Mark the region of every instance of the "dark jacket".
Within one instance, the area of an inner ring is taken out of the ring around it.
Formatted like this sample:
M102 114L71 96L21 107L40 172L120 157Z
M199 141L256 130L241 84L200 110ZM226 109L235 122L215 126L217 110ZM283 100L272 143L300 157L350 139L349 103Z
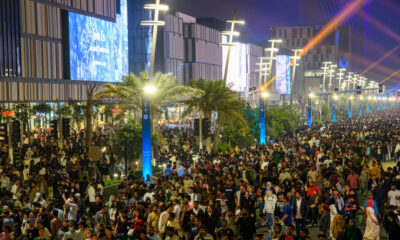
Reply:
M300 212L303 219L307 218L307 208L308 204L306 200L303 197L301 200L300 208ZM294 200L293 211L293 215L296 219L297 205L297 199Z

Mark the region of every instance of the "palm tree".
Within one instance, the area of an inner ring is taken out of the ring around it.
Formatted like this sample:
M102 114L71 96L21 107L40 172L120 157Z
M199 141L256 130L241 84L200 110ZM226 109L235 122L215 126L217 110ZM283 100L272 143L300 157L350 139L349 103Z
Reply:
M142 105L142 98L144 87L150 83L148 72L143 71L138 76L132 73L128 76L123 77L122 82L117 84L106 84L101 91L97 92L95 96L96 99L110 100L114 100L116 105L123 109L136 111L141 109ZM151 81L151 85L157 89L156 93L150 96L151 105L153 120L157 119L157 111L161 106L167 102L173 102L178 101L179 98L187 96L199 96L203 94L201 91L177 83L176 78L171 74L156 73Z
M192 86L195 88L204 92L204 94L199 96L194 96L181 102L185 104L187 108L183 114L185 116L195 111L200 111L205 118L211 119L212 112L218 112L218 119L216 123L216 127L215 134L213 152L217 151L219 142L220 129L222 121L232 124L236 121L245 122L243 115L243 109L244 103L239 99L239 95L226 87L223 80L211 81L206 81L202 79L192 81ZM207 151L211 151L211 140L209 136L206 140L206 145Z
M92 120L93 116L93 100L98 87L97 85L86 86L87 99L86 104L86 112L85 110L86 122L86 147L89 148L91 147L92 140L93 126Z

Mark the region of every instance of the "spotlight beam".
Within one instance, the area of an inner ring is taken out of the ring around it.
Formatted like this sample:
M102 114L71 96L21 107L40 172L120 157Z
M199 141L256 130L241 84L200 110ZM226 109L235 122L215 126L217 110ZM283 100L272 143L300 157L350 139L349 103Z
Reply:
M325 38L348 18L356 12L365 5L367 0L355 0L351 3L337 15L314 37L311 41L307 43L303 50L299 55L301 57L307 53ZM268 81L264 87L268 87L276 78L276 75ZM290 63L292 64L294 63L294 59L292 59Z
M386 58L393 54L395 52L400 48L400 44L397 45L397 46L385 54L380 58L369 66L368 67L368 68L364 70L361 74L362 75L363 75L367 72L373 68L382 61Z
M398 70L394 72L390 75L381 81L380 84L381 84L395 76L400 73L400 67Z

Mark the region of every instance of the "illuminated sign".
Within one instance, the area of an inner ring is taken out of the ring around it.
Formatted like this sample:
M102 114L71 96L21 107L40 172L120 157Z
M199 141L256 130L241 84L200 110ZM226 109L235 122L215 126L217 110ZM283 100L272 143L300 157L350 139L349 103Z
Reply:
M291 89L290 88L291 81L290 72L290 57L286 55L277 55L276 58L276 91L280 93L281 94L290 94Z
M127 0L121 0L121 14L117 14L115 22L108 21L71 12L68 13L69 33L70 75L72 80L85 80L94 81L113 82L120 81L124 75L128 75L128 41L127 18Z

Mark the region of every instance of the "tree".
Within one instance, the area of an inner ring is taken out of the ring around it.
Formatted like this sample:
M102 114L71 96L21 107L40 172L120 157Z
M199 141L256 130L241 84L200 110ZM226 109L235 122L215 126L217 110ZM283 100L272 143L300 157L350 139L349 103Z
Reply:
M43 103L39 103L39 104L33 106L33 112L37 114L38 113L46 114L51 112L52 111L51 107L47 104Z
M119 128L116 134L116 144L115 142L116 151L121 159L125 157L125 149L127 152L127 156L128 156L127 160L130 162L134 161L140 158L142 149L142 128L141 124L137 121L133 119L129 119L123 126ZM152 145L155 146L157 145L157 139L156 134L152 133Z
M87 99L86 104L86 109L85 113L86 119L86 147L90 148L91 146L92 141L93 125L92 119L93 117L93 99L98 88L95 84L94 85L88 86L86 88L86 95Z
M285 133L288 135L292 135L297 129L299 125L299 113L294 106L285 105L281 106L270 107L265 113L266 115L266 133L272 138L277 138L282 137Z
M205 118L211 119L212 112L217 112L218 116L215 129L215 134L213 152L217 151L220 138L219 138L222 121L232 126L235 121L241 122L245 122L242 108L244 104L239 98L239 94L230 90L225 84L223 80L211 81L206 81L202 78L197 80L192 80L192 86L202 92L204 94L193 96L182 101L187 107L183 115L186 116L194 111L200 111ZM207 151L211 151L211 139L209 136L206 140Z
M332 114L331 110L328 106L324 104L323 106L322 104L322 114L321 119L323 123L328 122L332 120Z
M96 94L96 99L102 99L113 100L118 107L125 110L140 110L142 106L142 98L144 89L150 82L148 73L143 71L138 76L132 73L128 76L123 77L122 82L115 84L106 84L103 89ZM156 73L151 81L151 85L155 87L157 91L149 97L151 102L152 116L153 122L158 118L157 114L157 109L167 102L173 102L183 97L188 96L198 95L202 93L192 88L177 83L176 78L171 74Z

